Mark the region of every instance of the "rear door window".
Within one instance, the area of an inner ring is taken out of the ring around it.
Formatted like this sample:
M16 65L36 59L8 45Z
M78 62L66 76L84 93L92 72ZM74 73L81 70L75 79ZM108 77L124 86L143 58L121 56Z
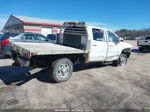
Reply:
M104 41L105 39L104 35L104 31L100 29L94 29L96 28L92 29L93 35L93 39L97 41Z

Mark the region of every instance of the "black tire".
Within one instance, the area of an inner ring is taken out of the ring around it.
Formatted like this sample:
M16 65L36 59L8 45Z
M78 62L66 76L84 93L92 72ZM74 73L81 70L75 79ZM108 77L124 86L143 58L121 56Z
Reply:
M114 66L123 66L127 64L127 60L128 58L126 54L125 53L121 53L121 54L118 59L119 60L115 60L113 63Z
M61 58L63 59L59 59L53 62L50 68L50 69L49 73L51 77L54 81L60 83L58 82L63 82L69 80L70 76L71 77L73 70L73 64L70 60L66 58Z
M144 51L144 48L140 47L139 46L139 51L142 52Z
M13 64L12 62L12 66L16 66L19 67L20 66L20 62L19 64L16 60Z
M114 62L110 65L114 66L118 66L118 60L117 60L113 61Z

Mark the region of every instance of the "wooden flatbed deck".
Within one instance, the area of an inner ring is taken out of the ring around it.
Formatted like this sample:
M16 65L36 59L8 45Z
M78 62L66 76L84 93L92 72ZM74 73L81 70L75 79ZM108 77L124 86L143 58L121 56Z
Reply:
M85 53L85 51L80 49L75 48L62 45L50 43L36 43L20 42L12 42L13 46L14 45L19 49L23 49L33 53L36 53L38 55L47 55L62 54L76 54Z

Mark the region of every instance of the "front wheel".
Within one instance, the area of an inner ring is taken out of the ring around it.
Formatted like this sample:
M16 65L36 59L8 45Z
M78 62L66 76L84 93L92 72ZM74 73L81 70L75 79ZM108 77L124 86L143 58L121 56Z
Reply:
M53 62L50 68L50 75L52 79L56 82L63 82L69 80L70 76L71 77L73 70L73 64L72 63L69 59L65 58L61 58L63 59L59 59Z
M119 59L113 62L113 65L118 66L123 66L127 64L127 59L128 59L126 54L122 53L119 58Z

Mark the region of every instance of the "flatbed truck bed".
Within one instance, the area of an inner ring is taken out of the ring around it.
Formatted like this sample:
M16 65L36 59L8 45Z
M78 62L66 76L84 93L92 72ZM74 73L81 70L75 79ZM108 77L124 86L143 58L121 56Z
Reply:
M37 43L21 42L11 42L11 46L13 46L13 49L18 51L22 51L18 53L21 53L21 55L26 52L27 54L27 52L31 54L32 53L36 55L47 55L62 54L78 54L85 53L86 51L79 49L75 48L62 45L50 43Z

